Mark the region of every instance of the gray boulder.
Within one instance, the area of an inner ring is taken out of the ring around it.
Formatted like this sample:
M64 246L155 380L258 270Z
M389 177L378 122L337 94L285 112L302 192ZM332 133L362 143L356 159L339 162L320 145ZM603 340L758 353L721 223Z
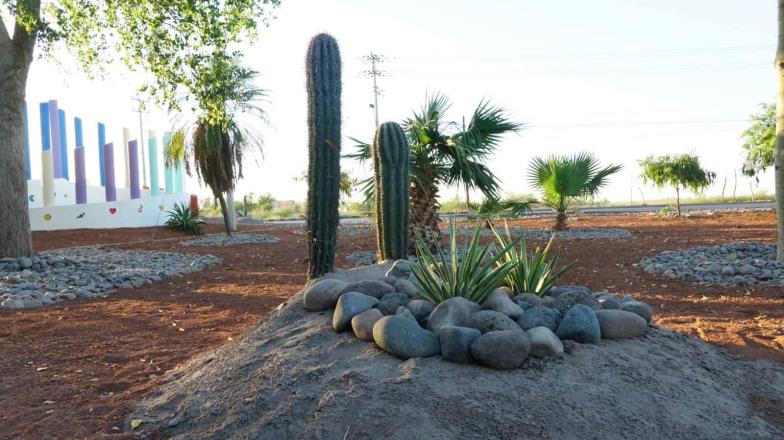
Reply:
M439 328L438 335L441 347L441 353L443 358L450 361L460 363L469 363L472 361L471 352L471 345L477 338L481 336L481 332L473 328L446 325Z
M572 292L585 293L591 295L591 290L584 286L572 285L564 285L562 286L555 286L549 289L548 293L546 294L554 298L557 298L561 295L568 292Z
M552 308L555 301L555 298L554 298L550 296L544 296L542 297L541 298L541 304L542 306Z
M482 333L486 333L494 331L516 330L520 331L521 329L516 322L504 314L493 310L482 310L472 314L463 322L462 326L478 329Z
M529 303L533 305L542 305L542 298L536 294L530 293L520 293L513 298L518 304L522 301Z
M303 304L305 309L311 311L319 311L329 309L335 307L339 297L347 283L336 279L323 279L312 284L308 287L303 296Z
M644 335L648 326L644 318L634 313L621 310L600 310L595 312L600 328L602 338L613 339L622 339L638 337Z
M396 311L396 315L404 317L411 320L415 322L416 322L418 326L419 324L417 320L413 314L405 307L404 306L400 306Z
M385 294L394 292L395 288L384 281L376 280L363 280L361 281L353 282L345 286L342 292L359 292L379 299Z
M524 312L532 308L537 307L533 304L525 301L519 300L517 300L516 303L521 309Z
M611 295L605 295L598 298L598 301L602 308L606 310L617 310L621 309L621 300L617 296Z
M633 296L629 295L625 295L622 300L623 303L630 302L636 302L636 300Z
M564 314L576 304L582 304L587 306L594 310L600 310L601 306L595 297L589 292L574 290L565 292L559 295L555 300L553 307L563 314Z
M386 273L387 276L393 276L398 279L407 278L411 273L411 266L408 260L401 259L395 261L390 269Z
M371 308L355 316L351 320L351 326L356 337L361 340L373 342L373 328L376 322L384 316L378 309Z
M583 304L577 304L570 309L564 316L559 325L556 331L556 335L561 339L568 339L576 342L598 344L601 338L601 330L595 312L589 307Z
M441 350L439 339L433 332L423 329L414 320L398 315L384 317L377 321L373 329L373 335L375 343L384 350L400 358L405 359L417 357L429 357L439 354Z
M532 357L541 358L561 356L564 352L564 348L563 344L553 331L546 327L536 327L526 330L526 333L529 338L531 345L531 347L529 355Z
M333 317L332 326L335 331L341 332L348 328L353 317L367 310L373 308L378 302L377 298L357 292L348 292L341 295L337 302Z
M410 311L419 323L422 324L426 323L428 318L436 306L428 300L415 299L410 301L406 304L406 308Z
M482 308L486 310L493 310L504 314L513 319L519 318L523 313L522 308L510 299L509 295L504 290L496 289L489 295L482 305Z
M397 291L402 292L412 298L419 297L420 295L420 291L416 284L411 281L407 279L398 279L394 285L394 287Z
M622 310L634 313L642 317L646 322L646 324L650 322L653 315L653 311L650 305L646 303L638 301L631 301L627 302L623 302L622 306Z
M397 292L392 292L384 295L379 302L376 307L385 315L392 315L396 313L398 308L406 303L410 299L406 294Z
M518 330L506 330L504 331L495 331L486 333L477 338L471 345L471 356L480 364L494 369L505 370L519 368L528 356L530 349L530 342L525 332Z
M536 327L544 326L553 331L557 329L562 317L561 313L554 309L541 306L536 306L526 311L517 321L517 323L522 330L527 330Z
M437 331L441 326L445 325L460 326L471 314L480 310L479 305L462 297L456 297L445 300L436 306L428 318L427 323L427 329L433 331Z

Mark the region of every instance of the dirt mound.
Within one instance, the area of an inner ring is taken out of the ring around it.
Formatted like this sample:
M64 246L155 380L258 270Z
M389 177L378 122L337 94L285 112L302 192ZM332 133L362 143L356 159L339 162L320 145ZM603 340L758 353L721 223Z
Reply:
M535 438L566 439L765 439L784 438L784 421L781 414L784 392L784 367L740 358L690 337L655 328L639 339L620 341L602 340L599 345L570 344L562 360L528 361L524 368L512 371L496 371L476 366L453 364L438 358L399 360L348 333L336 334L330 329L331 312L305 313L298 294L233 344L196 359L170 375L165 384L146 399L126 421L126 428L141 421L135 433L165 433L179 439L217 439L240 438L267 439L506 439ZM333 275L350 281L384 274L382 266L343 272Z

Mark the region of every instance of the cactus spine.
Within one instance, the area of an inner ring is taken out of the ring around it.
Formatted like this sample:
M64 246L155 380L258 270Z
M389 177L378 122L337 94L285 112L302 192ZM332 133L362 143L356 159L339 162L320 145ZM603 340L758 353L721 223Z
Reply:
M334 269L339 202L341 123L341 63L338 44L332 36L322 33L311 39L306 58L306 78L308 98L309 152L307 218L307 230L309 265L308 272L310 277L317 277Z
M373 146L376 194L376 221L378 256L378 260L403 259L408 256L409 227L409 148L404 131L401 126L393 122L386 122L378 128Z

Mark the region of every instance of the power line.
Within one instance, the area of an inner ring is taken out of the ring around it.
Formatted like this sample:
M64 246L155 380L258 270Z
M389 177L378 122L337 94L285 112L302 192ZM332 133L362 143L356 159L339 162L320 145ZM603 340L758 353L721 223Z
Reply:
M361 58L366 65L370 64L370 69L363 71L362 74L367 77L372 77L373 81L373 86L374 102L371 106L374 110L376 129L379 125L378 98L382 91L378 86L377 81L377 77L388 76L388 73L379 69L378 66L386 61L386 57L372 52L368 55L366 55Z
M674 121L614 121L591 123L559 124L534 124L526 125L526 128L581 128L604 127L629 126L667 125L684 125L707 124L747 123L753 122L749 119L717 119L713 120L696 120Z

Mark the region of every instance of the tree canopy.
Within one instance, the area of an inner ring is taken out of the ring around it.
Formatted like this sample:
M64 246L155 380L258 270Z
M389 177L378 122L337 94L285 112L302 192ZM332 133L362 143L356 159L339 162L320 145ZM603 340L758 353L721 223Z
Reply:
M197 111L197 106L206 111L211 123L222 123L226 116L221 94L214 96L205 94L205 90L221 90L220 85L206 88L205 81L220 81L224 79L213 75L216 54L221 54L227 61L241 58L236 42L255 37L258 25L268 23L273 8L279 5L280 0L157 0L59 0L41 5L40 0L0 0L1 4L16 18L17 24L26 29L45 53L60 45L72 52L89 75L103 75L106 71L105 66L121 60L129 69L149 74L149 81L142 88L159 104L171 111L180 111L182 102L188 102L190 97L198 97L198 105L194 103L190 110ZM225 81L231 81L234 75L229 75Z
M743 174L755 178L766 169L774 165L775 159L776 104L761 104L761 111L755 114L751 115L752 124L748 129L743 132L742 137L744 141L742 147L744 151L744 161L742 167Z
M684 188L696 192L702 191L712 183L716 176L714 172L703 169L697 156L688 154L675 155L650 156L639 162L642 172L641 177L646 183L651 182L657 187L674 186L677 190Z

